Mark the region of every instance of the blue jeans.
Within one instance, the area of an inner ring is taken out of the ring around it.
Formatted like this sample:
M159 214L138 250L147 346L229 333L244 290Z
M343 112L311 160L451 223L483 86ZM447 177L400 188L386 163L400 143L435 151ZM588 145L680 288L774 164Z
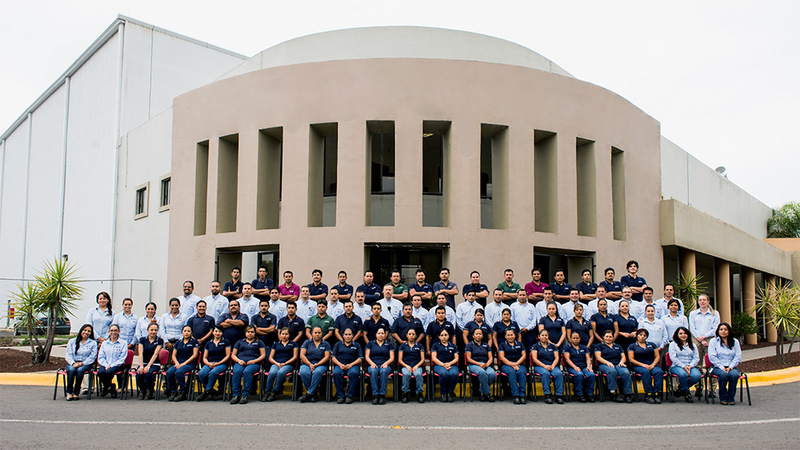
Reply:
M657 366L650 370L640 366L634 366L633 371L641 377L644 390L644 392L649 394L656 393L662 392L664 372Z
M265 392L273 392L277 394L282 393L287 374L291 372L294 368L292 365L285 365L279 369L277 365L273 364L270 368L266 383Z
M453 394L458 380L458 367L452 366L448 371L444 366L434 365L433 369L434 373L439 375L440 390L442 394Z
M179 385L179 391L184 392L186 389L186 376L195 368L196 364L188 364L177 369L175 365L171 366L167 371L167 378L170 391L175 391Z
M476 374L479 381L479 387L481 394L487 395L491 395L490 387L494 382L496 378L496 373L492 367L488 367L484 369L476 365L470 364L468 368L471 374Z
M694 367L691 368L690 374L687 374L686 370L682 367L671 367L670 372L678 377L680 389L688 393L690 386L696 385L700 380L702 376L698 368Z
M533 371L541 377L542 390L545 395L550 395L551 391L550 381L552 375L552 379L555 389L555 394L559 396L563 395L563 374L559 367L554 367L552 371L549 371L539 366L535 366Z
M401 371L402 373L402 392L406 393L410 392L410 386L412 375L414 377L416 385L416 394L422 394L424 390L424 385L423 372L422 367L417 368L413 373L407 368L403 367Z
M154 363L150 368L150 370L142 374L137 373L136 377L137 383L139 390L148 390L153 391L155 386L155 380L158 373L160 369L160 365Z
M383 368L379 366L376 368L369 368L368 371L370 378L373 396L382 395L386 395L389 375L392 371L391 367Z
M69 364L66 367L67 376L66 391L69 394L73 394L78 395L80 392L83 378L86 372L91 369L91 365L83 365L77 368Z
M573 383L576 396L593 395L596 376L596 374L586 368L581 371L577 371L571 368L568 368L568 372L573 376Z
M255 364L244 366L238 363L233 365L232 384L232 394L234 397L241 396L249 396L253 381L254 376L260 369L260 364Z
M358 366L353 366L345 371L338 366L334 366L333 373L333 380L336 388L337 398L343 398L348 397L353 398L355 396L359 378L360 370ZM348 378L346 394L345 393L345 374Z
M726 401L730 402L735 401L735 396L738 380L741 372L736 368L731 369L728 373L717 367L712 368L712 374L718 378L719 396L720 401Z
M525 366L520 365L516 372L511 366L505 365L501 365L501 371L507 375L512 397L523 397L526 395L527 377L527 372Z
M99 366L97 376L101 387L107 389L111 387L111 383L113 378L116 373L120 371L123 367L122 365L110 367L109 369L105 369L105 367Z
M205 391L211 391L218 380L219 380L220 376L224 374L227 369L227 364L216 365L213 369L210 366L206 365L199 371L198 377L204 387Z
M327 365L319 366L314 369L312 374L311 367L303 363L300 368L299 373L303 383L307 390L307 395L315 395L322 380L327 370Z
M612 368L605 364L599 364L598 368L600 372L606 375L608 388L611 391L618 391L618 377L622 382L622 388L621 393L625 395L631 395L632 393L631 375L628 369L624 367L616 366Z

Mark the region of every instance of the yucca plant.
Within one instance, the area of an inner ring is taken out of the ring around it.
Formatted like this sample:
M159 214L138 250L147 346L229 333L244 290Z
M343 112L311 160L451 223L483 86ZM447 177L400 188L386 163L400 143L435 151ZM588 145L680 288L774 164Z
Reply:
M32 363L36 364L37 356L43 354L43 348L36 334L36 326L38 321L38 317L41 312L39 305L40 294L37 287L34 283L23 283L17 285L17 291L9 293L14 300L13 304L17 321L14 326L15 329L21 329L27 326L27 331L28 341L31 347L31 351Z
M800 238L800 203L794 202L790 202L777 209L773 209L773 216L768 219L767 224L768 238Z
M83 289L80 285L75 266L62 259L55 259L54 263L46 262L42 271L35 276L37 287L40 294L40 309L49 317L46 337L44 346L42 363L48 363L55 335L56 323L56 318L66 318L77 307L76 302L83 293Z
M684 303L684 314L688 317L690 312L696 308L698 297L705 292L708 283L703 280L703 274L694 275L691 271L687 275L681 274L680 277L680 281L675 287L677 291L677 297Z
M759 291L756 300L756 311L763 314L767 322L775 328L778 334L776 346L776 355L779 362L786 364L786 354L790 353L796 336L800 333L800 287L790 282L774 281L766 282L763 288L759 287ZM790 342L788 352L783 351L784 338L788 338Z

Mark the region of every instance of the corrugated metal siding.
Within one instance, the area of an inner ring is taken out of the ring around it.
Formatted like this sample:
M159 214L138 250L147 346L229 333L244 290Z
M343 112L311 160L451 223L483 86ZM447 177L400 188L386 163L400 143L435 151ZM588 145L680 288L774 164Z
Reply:
M0 216L0 267L0 276L14 278L22 276L22 267L24 243L24 221L28 144L28 121L27 119L6 139L6 143L2 197L2 216Z
M124 36L123 78L122 91L122 102L123 106L120 119L121 135L150 119L149 111L151 60L151 29L132 24L126 22Z

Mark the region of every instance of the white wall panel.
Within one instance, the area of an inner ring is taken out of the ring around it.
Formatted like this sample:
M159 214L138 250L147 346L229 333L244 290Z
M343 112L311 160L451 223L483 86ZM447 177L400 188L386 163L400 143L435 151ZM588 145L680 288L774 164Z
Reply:
M26 178L27 170L28 136L28 120L26 120L7 138L4 159L2 201L2 214L0 218L0 277L19 278L23 276L24 222Z
M125 26L124 37L124 48L122 98L123 105L120 124L122 134L140 125L149 119L151 52L151 40L152 30L133 23L127 22Z

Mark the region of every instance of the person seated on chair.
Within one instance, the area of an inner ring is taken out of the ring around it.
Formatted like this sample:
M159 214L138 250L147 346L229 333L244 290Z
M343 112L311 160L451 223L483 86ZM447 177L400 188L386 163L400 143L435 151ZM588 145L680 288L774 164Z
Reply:
M526 405L527 370L524 364L527 354L522 344L518 339L518 335L513 328L507 328L504 335L505 339L498 345L498 358L501 365L500 368L503 373L507 374L510 387L511 394L514 398L514 405Z
M541 329L539 333L539 341L533 345L530 351L534 370L536 374L541 377L541 382L546 404L552 404L553 400L551 394L551 376L555 389L556 398L555 401L558 404L563 404L563 374L559 367L559 348L550 341L549 332L545 329ZM547 309L552 309L550 304Z
M493 354L490 346L483 336L483 328L475 328L472 333L472 341L465 345L465 358L470 373L476 375L479 381L480 401L485 402L494 402L495 400L491 393L490 387L494 384L496 377L496 373L492 367L493 361ZM476 310L476 316L480 310Z
M263 341L257 338L256 333L256 327L253 325L248 325L245 329L245 338L237 342L234 346L231 357L234 363L232 378L232 398L229 404L247 404L249 400L249 396L253 381L254 376L259 370L263 362L266 358L266 347Z
M636 341L628 346L628 358L633 367L633 371L641 377L643 386L646 396L646 402L649 404L660 404L661 391L663 384L664 373L659 366L660 360L660 350L657 345L647 341L649 334L647 329L642 328L636 331Z
M440 390L442 402L453 402L455 398L454 390L458 381L459 370L457 366L458 360L458 350L456 345L451 342L451 335L447 328L442 328L439 332L438 337L438 341L431 346L431 361L433 370L439 377Z
M227 369L231 356L232 351L230 341L224 337L224 328L218 325L212 330L212 338L206 343L203 355L203 367L199 372L198 377L204 387L203 391L195 401L201 402L213 394L213 390L214 386ZM224 383L220 383L223 387Z
M192 337L192 328L188 325L184 325L182 332L182 338L174 343L174 351L172 354L173 365L167 371L167 380L172 394L168 400L178 402L187 400L188 395L186 382L188 375L196 368L199 352L199 343L196 339Z
M573 383L575 394L582 403L588 402L595 403L594 394L596 374L590 370L592 364L590 351L587 346L581 343L582 337L579 333L573 332L570 336L570 341L562 350L564 361L568 371L573 377ZM576 305L575 311L579 311Z
M611 399L619 403L623 402L632 403L632 386L630 373L626 366L626 359L625 352L619 344L614 343L614 331L607 329L603 335L603 342L595 345L594 353L598 366L598 370L605 375L608 388L611 394ZM622 381L622 391L624 398L618 395L618 379Z
M332 361L334 366L333 375L333 380L336 388L337 396L337 404L352 404L359 382L360 368L363 358L363 353L361 345L354 341L354 333L352 329L346 328L342 334L343 340L335 343L332 353ZM347 376L347 389L345 392L345 376Z
M721 323L717 328L716 333L716 337L709 342L708 352L709 360L712 365L711 374L718 378L720 405L735 405L735 391L740 376L740 372L737 367L741 360L741 347L739 341L732 336L730 323Z
M98 380L101 388L101 397L105 397L110 393L112 398L116 398L117 394L116 387L113 382L113 378L123 367L128 355L127 343L119 339L120 332L120 328L116 323L109 326L109 335L108 339L104 340L99 349L97 360L99 367L97 373Z
M392 365L395 359L395 351L390 343L386 340L388 336L388 330L381 328L376 331L375 339L367 344L365 351L365 360L367 364L372 390L373 399L372 405L384 405L388 384L388 377L392 370Z
M321 327L317 326L311 330L312 338L304 342L300 351L300 359L302 364L299 370L299 374L306 389L306 393L299 398L302 403L317 401L317 391L323 377L327 371L329 362L331 355L331 347L326 341L322 340L323 332Z
M412 327L406 332L406 342L399 347L398 363L401 368L402 378L402 395L401 403L407 403L410 396L410 382L413 375L416 385L417 400L420 404L425 402L423 393L424 389L423 368L425 356L425 349L418 338L417 333Z
M276 400L279 395L283 392L283 386L287 376L293 369L299 358L299 347L296 342L291 340L291 330L288 328L282 328L278 330L279 341L272 345L268 361L271 364L264 392L268 394L265 400L271 402Z
M692 337L690 331L684 327L678 327L673 336L673 341L669 346L669 355L671 362L670 372L674 375L678 377L679 385L679 389L674 393L675 397L685 396L686 403L694 403L689 391L690 387L696 385L701 380L702 374L696 366L699 362L699 356L698 349L692 341ZM699 385L697 390L700 390Z
M67 345L67 350L66 357L67 365L65 370L67 375L66 392L66 401L79 400L83 377L92 367L97 358L98 349L97 342L92 339L94 331L91 324L84 324L80 329L78 335L70 340Z
M138 341L138 345L139 365L136 372L137 387L139 387L140 399L154 399L155 380L160 368L160 364L159 355L164 346L164 342L162 338L158 336L159 332L159 325L155 322L151 322L147 327L147 336L141 337Z

